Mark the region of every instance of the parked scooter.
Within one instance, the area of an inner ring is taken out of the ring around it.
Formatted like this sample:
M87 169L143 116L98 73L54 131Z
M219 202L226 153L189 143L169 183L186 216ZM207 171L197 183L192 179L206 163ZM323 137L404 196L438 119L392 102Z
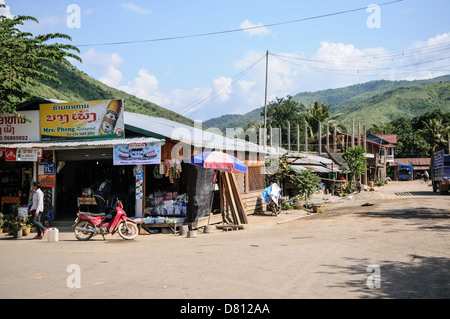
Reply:
M281 190L278 185L274 183L267 188L263 190L262 195L263 198L274 215L278 215L281 213L282 207L282 200L280 196L281 194Z
M136 223L132 219L128 217L123 209L122 201L117 200L115 206L105 208L115 210L115 214L112 219L105 221L105 213L95 213L81 212L77 213L77 217L73 226L75 228L74 233L76 238L81 241L87 241L95 235L102 235L105 240L105 235L109 234L114 235L117 231L121 237L126 240L132 240L136 238L138 234L138 228Z

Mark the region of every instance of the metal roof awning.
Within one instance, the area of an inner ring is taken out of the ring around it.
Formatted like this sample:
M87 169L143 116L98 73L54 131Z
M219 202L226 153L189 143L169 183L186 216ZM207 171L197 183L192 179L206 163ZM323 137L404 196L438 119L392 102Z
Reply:
M339 172L338 168L337 167L333 170L330 168L321 166L307 165L291 165L291 168L296 171L299 172L305 170L310 170L315 173L326 173Z
M225 151L229 150L254 153L264 154L268 153L263 146L241 139L227 137L214 132L214 129L203 130L201 127L194 127L169 120L131 112L124 112L125 128L148 136L155 136L159 138L166 137L192 146Z
M164 145L164 140L148 137L143 138L135 138L113 139L84 140L82 141L47 141L41 142L19 143L6 143L0 144L0 148L16 148L20 149L31 148L42 148L46 150L57 150L76 149L80 149L104 147L112 147L119 144L146 143L150 143L161 142L161 145Z

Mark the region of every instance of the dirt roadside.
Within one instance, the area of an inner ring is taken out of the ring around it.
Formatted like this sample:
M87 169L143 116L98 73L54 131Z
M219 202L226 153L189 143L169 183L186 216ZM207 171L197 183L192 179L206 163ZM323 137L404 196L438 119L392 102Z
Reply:
M71 233L61 233L59 242L51 243L26 239L10 240L4 235L0 235L0 298L76 298L227 299L246 298L255 299L278 298L282 299L315 298L450 298L450 196L433 195L429 186L416 182L392 182L368 194L357 195L327 204L323 214L309 214L304 211L284 211L279 217L250 215L247 227L243 230L226 232L216 229L207 234L199 233L196 239L169 234L139 236L135 241L124 241L117 236L109 236L105 242L100 236L88 242L78 242ZM71 288L74 282L74 265L79 271L79 288ZM317 196L314 201L334 200ZM379 280L371 275L377 270L380 275Z

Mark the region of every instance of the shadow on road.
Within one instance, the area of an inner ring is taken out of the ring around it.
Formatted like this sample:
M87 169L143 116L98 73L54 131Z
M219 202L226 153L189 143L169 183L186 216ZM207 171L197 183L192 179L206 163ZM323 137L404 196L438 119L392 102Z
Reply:
M344 273L356 279L335 284L329 287L349 289L361 295L359 298L382 298L405 299L446 299L450 297L450 259L441 257L428 257L413 255L408 255L412 259L408 262L388 261L384 261L377 265L371 265L367 259L344 258L353 264L349 266L324 265L333 269L333 273L340 274ZM373 266L379 266L379 288L374 284L373 275Z
M440 209L425 207L418 207L413 209L409 208L378 211L374 211L360 212L355 215L362 217L367 217L392 218L396 218L409 219L407 218L416 219L450 219L450 210Z

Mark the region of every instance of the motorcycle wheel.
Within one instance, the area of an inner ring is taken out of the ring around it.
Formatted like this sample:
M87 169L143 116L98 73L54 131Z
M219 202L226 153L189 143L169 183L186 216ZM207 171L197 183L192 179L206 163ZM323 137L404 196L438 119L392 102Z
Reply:
M74 233L76 238L80 241L86 241L93 237L94 233L95 232L89 232L76 229L76 227L84 228L92 230L95 230L95 226L89 221L85 220L80 220L75 226L75 228Z
M281 206L277 206L273 201L270 205L270 208L273 214L275 215L279 215L281 212Z
M138 234L138 228L136 224L128 221L121 222L118 228L118 232L121 237L126 240L132 240L136 238Z

